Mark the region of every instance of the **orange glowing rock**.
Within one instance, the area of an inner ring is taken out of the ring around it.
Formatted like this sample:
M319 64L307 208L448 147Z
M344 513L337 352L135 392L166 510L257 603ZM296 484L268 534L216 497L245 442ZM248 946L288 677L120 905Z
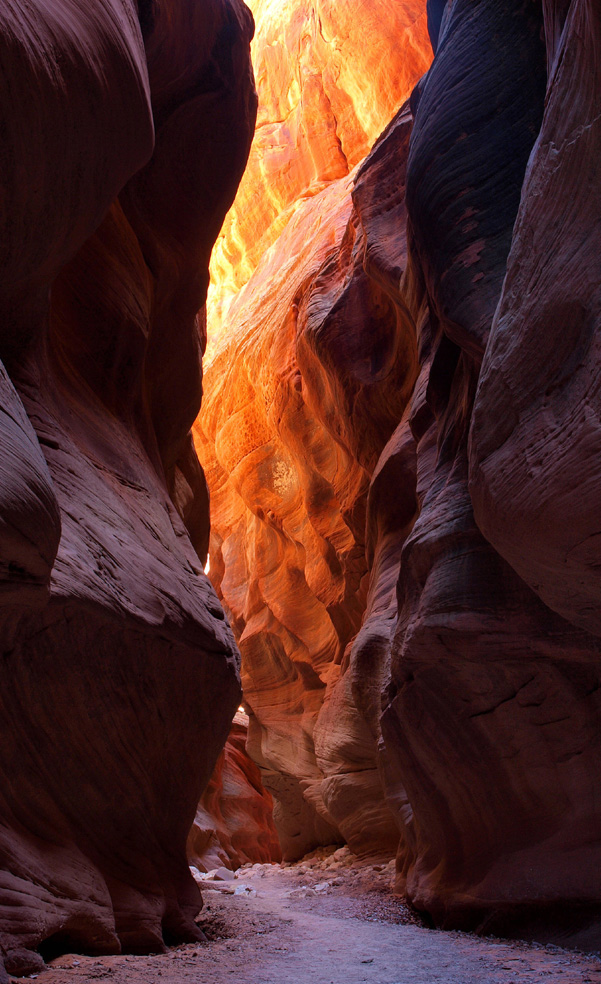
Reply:
M423 2L301 3L287 7L271 2L252 3L257 26L253 55L260 104L257 131L247 171L214 253L208 310L209 330L202 411L194 435L211 493L211 573L240 643L244 697L252 709L248 746L275 801L274 816L285 858L299 856L317 844L346 839L355 850L394 853L399 833L383 798L377 770L377 732L356 705L351 644L361 625L369 587L365 551L365 517L369 480L384 446L401 418L416 376L414 330L398 291L405 255L403 188L410 118L402 113L365 164L358 167L377 136L408 96L431 59Z
M252 0L248 3L256 20L256 36L251 48L259 101L256 134L246 170L233 208L228 214L212 256L211 273L215 286L208 292L211 315L210 347L223 327L231 328L233 316L227 317L227 307L233 296L249 279L263 255L278 238L292 217L334 180L344 179L365 155L431 62L424 0L343 0L297 0L283 5L280 0ZM321 205L315 223L329 222L329 217Z
M218 760L214 773L198 806L194 823L188 837L188 855L191 863L206 871L221 865L235 869L246 863L265 863L281 861L281 850L272 817L273 802L271 796L263 787L259 768L248 755L245 748L248 730L248 716L239 710L234 719L226 745Z

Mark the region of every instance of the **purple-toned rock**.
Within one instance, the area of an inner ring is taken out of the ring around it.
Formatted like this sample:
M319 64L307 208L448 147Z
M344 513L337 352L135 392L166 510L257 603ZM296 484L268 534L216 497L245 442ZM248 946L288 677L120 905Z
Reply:
M418 332L422 373L413 397L410 420L417 445L417 484L420 514L403 550L398 591L400 609L383 722L390 803L396 799L404 830L398 857L399 880L412 902L442 926L521 935L598 946L601 900L594 873L600 868L599 805L600 640L588 632L598 626L599 597L594 562L593 488L597 485L594 327L599 297L595 205L599 200L597 152L599 17L588 2L573 1L564 27L565 5L537 4L492 0L476 5L429 3L430 26L437 49L434 64L414 95L415 122L409 158L407 196L411 258L406 283Z
M209 534L206 485L188 433L200 404L205 299L209 252L240 178L252 136L256 103L249 58L252 18L239 0L168 0L155 8L123 0L92 2L84 9L64 0L19 5L9 0L0 13L5 131L0 162L3 182L0 355L8 372L1 375L0 453L0 576L1 580L0 743L0 952L10 973L31 973L41 962L36 947L82 949L92 953L162 949L166 941L198 939L194 918L202 902L186 860L186 839L201 792L211 776L240 696L237 648L215 593L202 571Z
M596 3L572 2L564 27L565 4L550 9L551 68L544 119L531 159L508 263L507 275L480 378L471 433L471 492L478 524L488 539L546 604L575 625L601 636L601 531L599 527L599 491L601 480L601 408L600 371L601 279L599 275L601 192L597 166L601 149L601 11Z

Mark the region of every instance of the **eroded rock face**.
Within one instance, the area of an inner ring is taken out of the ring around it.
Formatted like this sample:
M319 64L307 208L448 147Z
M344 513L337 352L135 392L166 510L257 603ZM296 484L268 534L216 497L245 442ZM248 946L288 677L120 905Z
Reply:
M362 3L360 15L341 4L300 4L291 12L266 3L255 5L258 33L254 58L263 110L256 146L214 267L225 279L226 331L216 340L207 371L204 407L195 435L210 487L212 506L211 576L231 618L241 650L244 697L251 710L248 748L274 798L274 816L285 858L299 857L318 844L346 839L356 853L394 853L399 831L384 798L378 772L379 727L374 684L365 688L362 664L377 661L374 651L388 643L393 618L390 607L400 551L383 541L390 526L409 526L415 511L415 494L382 511L382 543L374 543L382 579L370 592L365 546L365 525L369 484L381 451L401 420L417 374L415 329L397 287L406 261L404 178L410 128L408 112L400 113L360 169L353 167L429 62L423 5ZM399 435L382 483L414 464ZM255 270L245 287L229 302L233 282L228 270L244 253L240 278ZM369 594L371 624L358 647L351 647L362 620ZM302 51L298 68L285 53L284 38ZM225 304L211 308L211 331L216 310L217 335ZM365 44L364 27L369 24L370 45ZM378 85L384 71L391 85Z
M234 718L228 738L209 783L201 799L192 828L189 834L187 847L190 863L205 872L223 866L235 870L245 864L266 864L281 861L281 849L272 817L273 803L271 796L263 787L260 770L247 753L248 717L239 710Z
M223 304L231 336L218 344L199 439L215 496L214 575L241 641L244 685L254 713L249 746L273 791L286 857L336 831L359 851L393 843L399 829L398 886L440 926L508 933L599 948L599 697L601 693L596 499L598 470L599 181L598 176L600 15L592 0L427 1L427 19L436 59L410 99L415 119L408 152L410 118L399 115L350 182L350 204L333 143L304 170L290 156L286 136L266 129L265 175L279 150L296 182L318 192L301 205L283 198L278 180L262 226L258 220L259 194L229 226L231 257L249 257L240 282L254 269L259 250L270 248L241 293ZM219 257L229 289L234 289L224 246ZM250 249L245 249L245 221L258 231Z
M393 642L389 702L382 721L388 766L387 781L406 824L398 859L400 879L412 901L443 925L599 945L599 891L591 873L599 868L598 755L600 640L585 630L595 628L596 574L584 575L594 541L592 499L587 497L596 475L593 441L595 281L592 213L600 191L593 181L596 85L590 46L599 46L599 18L588 3L572 2L560 42L558 25L567 5L489 2L431 5L431 25L438 44L435 62L412 99L416 112L409 162L407 193L414 317L418 325L422 371L409 414L417 446L419 516L402 552L399 586L399 622ZM571 232L560 238L574 265L560 268L555 236L564 221ZM573 455L580 455L582 495L573 484ZM561 522L557 509L567 510L568 488L574 497L569 519Z
M601 33L601 13L595 4L548 5L550 74L545 115L524 187L503 292L491 331L491 339L482 368L471 436L471 492L478 524L489 540L548 606L577 626L601 636L601 538L598 519L600 456L599 325L601 317L601 287L599 273L601 187L598 178L601 102L599 52Z
M216 289L210 296L210 346L222 330L229 330L236 315L226 313L232 297L248 281L259 262L297 212L305 210L305 202L350 173L363 159L431 61L424 0L355 0L351 3L338 0L297 0L284 6L279 0L252 0L250 4L257 26L253 49L253 61L260 99L256 133L247 168L234 205L226 219L214 252L211 267Z
M136 4L126 0L89 4L85 11L67 0L5 6L0 14L7 133L0 165L5 189L0 284L2 383L2 616L0 796L0 944L8 971L23 974L37 966L31 951L43 942L95 952L161 949L164 939L194 939L200 896L188 870L184 845L200 793L208 781L239 699L238 652L216 595L202 571L209 530L204 480L188 431L200 404L203 325L195 316L206 295L209 253L244 166L254 125L255 97L248 53L253 19L238 0L172 1L141 9L142 37Z

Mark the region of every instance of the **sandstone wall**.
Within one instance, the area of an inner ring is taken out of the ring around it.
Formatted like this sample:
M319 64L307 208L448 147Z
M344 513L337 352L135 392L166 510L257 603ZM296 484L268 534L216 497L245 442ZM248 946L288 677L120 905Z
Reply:
M250 748L275 796L277 825L287 857L338 835L359 851L390 850L400 832L397 887L439 924L599 947L599 655L597 490L599 265L598 74L601 28L594 0L428 1L427 20L436 59L411 96L411 114L398 113L362 166L347 176L328 171L341 157L303 154L307 130L267 129L252 197L231 215L216 266L226 285L215 306L219 337L208 373L208 398L197 434L213 500L212 576L241 642L243 684L252 710ZM279 151L294 181L277 183ZM291 204L280 187L309 189ZM276 189L263 213L262 185ZM235 257L241 261L239 281L231 274Z
M26 8L10 0L0 10L3 118L0 302L2 488L0 492L1 659L0 664L0 953L12 974L36 969L36 946L81 948L93 953L161 949L165 942L199 937L193 919L202 901L188 870L184 844L201 792L208 781L239 701L238 652L215 592L202 572L208 537L207 489L188 432L200 405L204 322L196 317L205 300L210 249L239 181L250 145L256 104L248 52L253 20L238 0L167 0L158 7L119 0L77 5L68 0L33 0Z
M272 817L273 805L272 797L263 787L260 770L247 753L248 717L239 710L235 715L227 741L196 811L194 822L188 836L187 849L189 861L202 872L223 866L235 870L244 864L277 862L281 860L281 849Z
M285 6L277 0L250 0L257 27L251 52L259 96L257 127L246 170L233 208L228 213L214 250L211 267L215 288L209 292L211 326L208 351L221 332L238 319L234 312L226 314L233 297L249 279L259 262L295 215L308 207L308 200L347 175L359 164L428 66L431 56L427 39L424 0L343 0L297 0Z
M298 857L317 844L346 839L357 852L394 853L399 831L384 800L377 770L378 715L358 713L356 688L364 685L356 661L371 660L369 632L356 655L349 647L360 627L368 596L365 524L369 483L380 453L401 418L417 373L415 331L397 287L405 262L404 172L410 125L405 111L360 169L357 164L429 62L425 11L422 4L364 2L357 10L346 4L297 4L292 11L265 2L253 5L258 27L253 56L261 106L257 137L240 193L224 227L213 268L220 292L210 303L211 340L203 408L195 433L212 496L211 577L225 604L241 648L244 697L251 710L248 746L275 801L274 814L285 857ZM391 578L369 597L378 626L394 589ZM412 496L381 522L409 524L415 508ZM388 611L378 632L388 638L391 617ZM233 300L229 293L253 273Z
M601 641L598 636L592 488L597 470L594 443L598 269L593 228L599 194L595 147L598 94L594 70L601 40L597 13L585 2L545 5L491 0L476 6L458 1L431 9L431 25L439 43L433 65L412 99L415 115L408 168L407 197L412 273L422 292L414 297L423 380L413 397L410 418L416 442L420 514L403 550L398 591L400 614L392 650L391 680L383 723L391 786L407 803L398 870L410 899L441 925L510 933L598 946L600 898L593 871L599 869L598 746Z

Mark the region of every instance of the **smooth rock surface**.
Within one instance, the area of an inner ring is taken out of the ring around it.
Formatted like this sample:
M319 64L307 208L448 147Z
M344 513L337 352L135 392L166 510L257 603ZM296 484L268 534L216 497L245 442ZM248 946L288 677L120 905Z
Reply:
M438 47L433 65L411 100L416 113L409 157L407 191L410 252L406 285L416 325L422 370L411 404L410 421L417 444L417 493L421 512L403 548L398 588L399 618L392 649L391 678L383 721L388 799L405 826L398 857L398 886L439 925L549 939L598 948L601 900L594 872L599 869L599 639L585 631L595 620L583 616L584 565L569 585L561 547L593 516L587 490L595 483L597 453L583 454L577 492L572 460L591 419L593 344L572 350L574 336L563 332L575 324L561 298L578 297L588 306L594 296L591 247L599 178L594 184L594 73L591 68L601 39L591 6L573 2L561 42L557 42L558 6L524 2L430 4L430 22ZM539 400L556 400L566 414L559 444L542 425L554 419ZM564 214L571 230L564 243L574 267L560 264L555 236ZM578 177L558 183L573 154L572 139L580 141ZM547 608L551 586L560 569L565 576L562 600ZM566 380L565 389L545 389L555 371ZM543 542L547 561L544 579L535 573ZM563 506L564 519L543 510L543 501ZM589 608L594 612L595 569L588 580ZM546 52L544 38L566 46ZM548 62L554 66L544 103ZM567 489L574 492L573 506L567 507ZM580 202L582 226L574 224Z
M218 869L224 877L233 878L232 870L244 864L274 862L281 860L281 850L272 817L273 800L263 786L259 769L246 752L248 717L239 710L232 723L229 735L209 783L200 801L192 828L188 836L187 849L189 862L201 871L209 871L216 865L227 865Z
M0 950L11 973L30 973L43 964L35 948L50 952L71 946L94 953L163 950L165 941L198 939L194 918L202 902L184 854L188 828L224 741L240 695L237 648L214 591L202 571L208 536L207 490L188 432L200 404L203 321L196 318L206 295L209 252L242 172L252 134L256 101L249 58L252 17L238 0L168 0L155 10L124 0L80 4L34 0L24 8L9 1L0 12L5 133L0 161L3 183L0 354L8 371L1 378L2 523L2 618L0 788Z
M285 857L298 857L317 844L345 838L358 851L394 853L399 833L381 790L377 750L379 731L372 700L365 712L357 707L350 646L361 625L370 585L364 547L368 485L380 453L402 417L418 371L414 327L398 289L406 259L404 177L410 127L408 111L399 114L361 167L351 171L390 114L392 103L400 104L429 61L422 5L364 4L364 18L351 17L347 5L326 5L341 40L329 48L316 27L326 4L286 11L289 32L305 32L300 70L285 59L281 37L283 12L268 4L255 5L258 27L254 58L263 109L256 146L264 176L257 183L254 157L223 234L237 262L244 251L252 277L230 302L226 297L233 288L221 250L213 268L222 276L219 298L210 304L210 326L216 333L206 371L205 401L194 435L212 496L211 578L223 600L241 648L244 700L251 709L248 746L274 799L274 817ZM323 82L331 96L311 102L304 85L318 92ZM374 634L388 639L391 619L386 615ZM290 117L282 124L282 108L292 91ZM414 513L414 504L399 509L408 525ZM392 88L378 84L384 68L394 82ZM382 614L375 588L372 597L376 623ZM261 147L271 125L272 156ZM334 168L331 153L338 146L339 167ZM383 61L374 73L373 50ZM367 23L374 50L364 42ZM320 57L319 73L306 68ZM271 198L260 191L268 179Z
M491 339L481 373L471 433L471 492L478 524L489 540L547 605L575 625L601 636L601 533L599 529L601 394L599 383L601 304L601 286L599 273L601 194L598 165L601 143L601 11L596 3L571 3L561 40L550 53L551 74L544 118L525 184L502 296L491 331ZM566 15L565 4L555 4L549 9L550 38L555 39Z

